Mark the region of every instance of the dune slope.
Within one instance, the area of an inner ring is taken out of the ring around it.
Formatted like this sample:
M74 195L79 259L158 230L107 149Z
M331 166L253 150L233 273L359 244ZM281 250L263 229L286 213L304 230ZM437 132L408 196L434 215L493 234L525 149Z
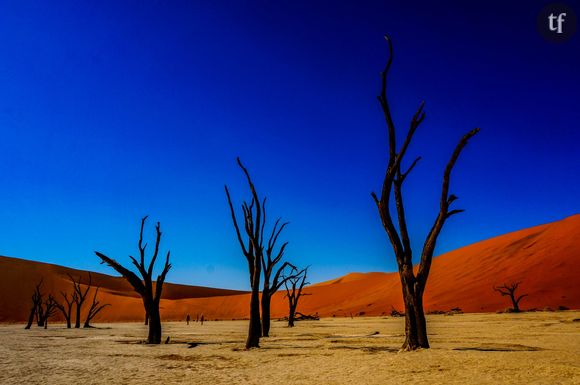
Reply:
M492 286L506 282L521 281L521 292L529 295L520 303L523 309L565 306L576 309L580 308L580 286L577 282L580 275L580 214L562 220L510 233L470 245L434 258L425 296L425 310L448 310L457 306L467 312L491 312L509 307L509 300L493 291ZM389 313L392 307L402 310L401 289L397 273L352 273L343 277L308 287L307 292L312 295L303 297L299 311L306 313L318 313L322 316L379 315ZM44 292L56 294L71 287L67 273L86 277L87 273L59 266L0 256L0 322L23 321L29 309L29 299L36 282L44 276ZM242 292L182 285L167 284L161 305L163 318L167 320L181 320L188 314L202 313L209 319L238 319L247 317L249 296ZM93 281L101 287L101 300L113 304L99 318L103 321L134 321L143 319L142 303L121 278L93 273ZM286 304L282 294L278 292L273 299L272 313L275 318L286 314Z
M30 298L34 290L35 285L42 279L42 292L47 296L50 292L58 300L62 299L60 292L72 292L72 286L69 274L77 281L81 276L83 284L89 281L89 272L51 264L0 256L0 322L10 322L21 321L27 318L30 308ZM139 296L123 278L92 272L91 276L93 286L99 286L99 300L103 303L111 303L111 311L103 311L103 316L99 319L110 321L134 321L143 319L142 303ZM184 298L192 299L200 297L206 298L221 297L244 294L246 292L240 291L166 283L163 292L164 303L171 303ZM92 301L92 290L87 298L87 302Z
M577 281L580 274L580 214L559 221L510 233L470 245L439 256L434 259L425 295L426 310L448 310L457 306L467 312L488 312L506 308L510 305L508 299L493 291L492 287L507 282L521 281L520 292L530 295L521 301L522 308L537 308L565 306L571 308L580 308L580 286ZM304 298L304 310L311 311L317 308L322 314L359 313L378 315L390 311L391 307L402 309L401 288L397 273L369 273L365 275L351 275L310 288L317 295ZM339 301L323 299L334 297Z

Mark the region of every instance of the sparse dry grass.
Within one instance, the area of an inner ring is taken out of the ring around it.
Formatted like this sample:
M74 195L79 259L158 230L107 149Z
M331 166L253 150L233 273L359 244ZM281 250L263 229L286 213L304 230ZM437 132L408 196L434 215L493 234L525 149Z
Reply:
M0 325L0 384L57 384L152 384L293 384L405 384L409 383L442 384L580 384L580 321L580 312L552 313L436 315L427 316L432 349L407 353L397 352L403 340L403 318L341 318L299 322L295 328L289 329L281 322L273 322L272 338L263 339L261 350L243 351L247 321L228 321L208 322L202 327L198 324L164 323L164 335L171 335L171 345L150 346L139 343L146 335L146 326L138 324L106 324L97 329L66 330L60 326L24 331L22 325ZM187 342L200 343L196 347L188 348Z

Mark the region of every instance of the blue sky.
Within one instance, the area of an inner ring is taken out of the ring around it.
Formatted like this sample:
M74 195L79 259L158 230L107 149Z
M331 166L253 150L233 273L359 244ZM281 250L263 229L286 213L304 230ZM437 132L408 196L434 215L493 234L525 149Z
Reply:
M282 216L291 222L284 237L290 241L287 257L298 265L312 265L311 281L330 279L351 271L394 271L395 260L369 192L380 188L387 155L386 130L377 99L380 72L387 56L383 33L391 34L396 52L388 89L398 131L404 131L418 103L425 99L427 116L410 148L408 162L417 154L424 158L409 177L405 191L412 243L418 249L435 216L443 168L460 135L476 126L482 132L470 142L454 171L451 189L466 212L449 220L435 250L439 253L513 230L555 220L580 212L579 149L580 37L561 44L548 43L535 31L536 16L543 2L461 2L410 4L403 2L348 2L190 1L58 2L0 1L0 195L0 254L111 273L92 253L96 249L125 262L135 252L140 216L150 215L149 236L153 236L153 221L160 220L164 234L162 249L171 248L174 266L168 281L218 287L247 288L247 268L231 226L223 186L227 182L237 203L248 193L235 159L239 155L251 172L260 192L268 196L270 217Z

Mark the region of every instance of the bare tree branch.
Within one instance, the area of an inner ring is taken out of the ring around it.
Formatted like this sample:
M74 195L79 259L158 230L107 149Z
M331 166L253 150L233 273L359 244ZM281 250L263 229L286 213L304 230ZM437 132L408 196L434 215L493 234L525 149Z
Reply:
M82 307L85 301L89 291L92 286L92 276L90 272L88 274L89 279L84 290L82 288L82 276L79 276L77 281L71 274L67 274L69 277L73 286L74 293L73 298L76 305L76 309L75 328L80 328L80 319L81 315Z
M417 276L422 280L425 280L429 273L432 258L436 244L436 241L447 218L452 215L462 212L464 210L453 210L451 213L448 211L450 203L457 199L456 195L448 195L451 172L460 154L471 138L479 132L479 127L470 131L461 138L454 151L446 167L444 172L442 190L440 202L440 210L435 222L428 235L425 241L421 257L421 262Z
M58 304L57 302L51 294L50 293L47 299L44 304L44 317L43 315L44 323L44 328L47 329L48 323L49 318L52 317L58 308Z
M96 287L96 288L91 305L89 308L83 328L87 328L92 327L90 323L95 316L102 310L106 307L111 305L107 303L105 304L100 304L100 301L97 301L98 292L100 288L101 287Z
M27 324L24 329L30 329L35 317L37 318L37 325L40 326L40 322L44 323L44 320L40 319L41 317L39 314L39 309L41 306L43 299L43 295L41 291L41 287L43 283L43 278L41 278L39 282L35 287L35 289L31 297L31 301L32 303Z
M512 309L513 312L520 312L519 303L524 297L528 296L528 294L523 294L519 296L516 295L516 292L521 282L513 282L509 284L505 283L501 286L495 287L494 285L493 290L498 292L503 296L509 296L512 303L513 308Z
M61 291L60 293L63 298L64 303L57 303L56 306L60 310L64 317L66 322L67 328L71 328L71 320L72 310L74 305L77 301L77 294L75 290L69 299L68 293Z
M141 294L145 292L145 287L141 278L139 278L136 274L129 270L124 267L114 259L108 257L102 253L95 251L95 254L105 263L116 270L120 274L132 285L134 289L137 293Z
M422 299L429 272L437 238L440 233L446 219L463 211L458 209L449 210L449 206L457 197L448 194L451 170L469 139L477 133L480 129L475 129L466 134L460 141L452 155L444 171L440 210L435 222L425 241L417 274L415 275L413 267L413 255L407 222L402 187L404 181L417 164L421 157L416 157L407 170L403 172L401 165L417 129L425 119L424 102L421 102L412 118L407 132L401 146L397 146L395 125L393 119L387 96L387 76L392 64L393 56L393 46L389 37L385 36L388 46L388 58L384 69L381 73L381 90L378 99L384 114L388 133L388 148L389 156L381 190L380 197L372 191L371 195L377 207L382 223L393 249L397 263L402 287L405 306L405 317L406 339L403 345L403 350L412 350L429 347ZM391 195L394 197L397 214L397 226L390 211Z
M243 241L235 213L231 199L231 198L227 185L225 185L225 190L230 210L233 224L234 224L235 229L238 240L239 243L242 249L243 253L246 258L249 258L249 253ZM244 212L244 218L246 217L245 213L245 209Z
M161 321L159 307L163 286L168 272L171 268L169 250L167 253L164 266L161 273L157 277L154 289L153 278L152 280L154 268L159 252L162 235L159 222L156 223L155 229L156 233L155 246L151 259L147 267L145 263L145 255L147 244L143 244L143 235L145 223L148 217L144 216L141 221L138 245L140 260L130 257L132 263L136 266L141 277L123 266L115 260L97 251L94 252L102 261L112 267L125 278L142 298L145 312L146 323L149 327L149 331L147 342L151 344L159 344L161 341ZM90 314L93 316L104 308L106 305L100 305L97 303ZM94 303L97 302L95 293ZM87 324L91 320L87 319Z
M304 286L310 284L306 280L309 266L299 271L296 267L292 266L292 276L284 277L283 281L286 291L285 298L288 298L289 309L288 322L288 327L293 327L296 316L296 312L300 297L304 295L310 295L303 292Z
M249 204L244 200L241 206L244 220L244 226L245 236L241 233L229 191L226 185L225 189L229 207L237 238L243 253L248 263L249 277L251 289L250 308L250 325L246 342L246 349L259 347L259 341L262 333L262 329L260 317L260 283L263 260L264 256L263 237L265 225L266 211L266 198L260 201L253 182L247 169L238 156L237 163L245 176L251 193L252 198ZM244 238L244 236L247 240L247 247Z

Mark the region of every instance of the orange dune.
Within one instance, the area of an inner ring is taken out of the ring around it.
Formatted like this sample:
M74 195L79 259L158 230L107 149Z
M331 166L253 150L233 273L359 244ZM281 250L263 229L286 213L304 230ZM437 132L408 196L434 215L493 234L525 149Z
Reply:
M574 215L563 220L510 233L470 245L439 256L434 259L425 295L425 310L448 310L457 306L467 312L491 312L509 307L509 301L492 290L493 286L506 282L521 281L521 292L530 295L521 301L522 309L565 306L574 309L580 308L580 286L577 281L580 274L580 215ZM389 313L392 307L402 310L401 287L397 273L352 273L340 278L310 286L304 290L311 295L302 297L299 310L304 313L318 313L322 316L377 315ZM44 277L43 292L57 295L61 291L70 291L70 282L67 273L77 276L81 274L86 279L88 273L59 266L0 256L0 322L20 322L26 319L29 310L30 296L39 278ZM193 316L203 313L207 319L239 319L248 317L249 294L237 291L173 284L167 283L161 304L163 320L183 320L188 313ZM96 321L136 321L144 319L141 301L122 278L93 273L94 284L101 286L99 297L102 302L111 303L112 307L105 309ZM282 293L276 293L272 303L272 317L280 317L286 314L287 307Z
M72 292L72 285L68 274L77 279L81 276L83 284L88 282L88 272L51 264L0 256L0 322L18 322L27 318L30 308L30 298L37 283L42 279L42 293L46 295L53 294L57 300L61 300L61 292ZM109 303L113 306L104 310L101 317L95 318L104 321L135 321L143 319L143 307L140 297L123 278L92 272L92 285L100 287L98 299L101 303ZM214 297L239 296L245 292L241 291L165 283L163 291L162 307L172 308L174 304L185 298L191 300L200 297L207 299ZM91 303L93 290L85 300Z

